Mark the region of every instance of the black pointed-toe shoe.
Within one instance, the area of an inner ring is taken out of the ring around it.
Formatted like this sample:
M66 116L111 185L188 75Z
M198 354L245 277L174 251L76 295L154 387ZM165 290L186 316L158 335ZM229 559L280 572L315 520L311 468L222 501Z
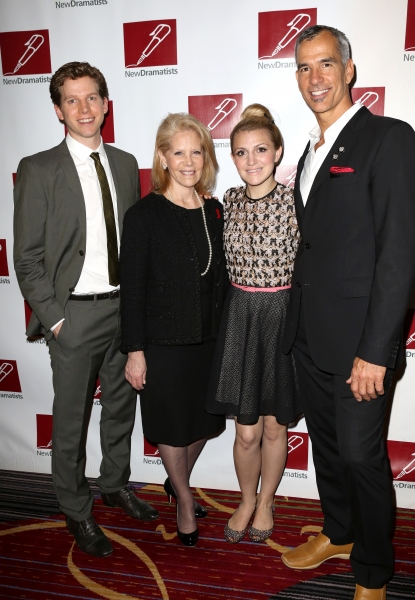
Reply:
M164 484L164 489L168 497L169 504L172 498L177 501L176 494L172 485L168 477ZM208 516L207 510L196 502L195 503L195 516L198 520L204 518Z
M182 544L189 547L193 546L197 543L199 534L198 528L194 531L188 534L181 532L177 527L177 533L178 537Z
M67 528L74 537L77 545L82 551L96 557L104 557L112 554L113 550L110 540L106 537L104 533L97 524L92 516L79 522L67 517L66 520Z
M117 506L122 508L130 516L139 520L146 521L151 521L155 519L159 516L159 512L146 502L138 498L131 489L126 486L125 487L116 492L110 493L101 492L102 500L106 506L114 507Z

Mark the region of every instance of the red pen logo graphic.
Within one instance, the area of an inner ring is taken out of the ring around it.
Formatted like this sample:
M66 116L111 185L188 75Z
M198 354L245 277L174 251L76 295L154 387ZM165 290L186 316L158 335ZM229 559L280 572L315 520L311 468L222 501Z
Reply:
M16 76L34 74L44 74L51 73L51 62L48 30L38 30L34 31L8 32L0 33L0 42L3 76Z
M144 455L146 456L155 457L159 457L159 451L156 445L154 444L153 444L144 437Z
M141 197L143 198L144 197L150 193L152 189L151 176L151 169L147 168L140 168L139 171Z
M280 183L288 187L294 187L297 170L297 165L279 165L276 170L275 176L275 180Z
M7 257L7 252L6 239L0 239L0 276L9 276L8 262Z
M228 94L226 95L194 96L189 96L188 101L188 111L192 114L207 126L211 133L213 139L228 139L233 128L239 120L242 109L242 94Z
M374 114L381 116L384 116L385 92L385 87L374 87L372 88L352 88L351 92L351 96L354 103L359 102L367 108Z
M0 390L6 392L15 392L20 393L22 392L20 382L16 361L12 360L4 360L0 359Z
M317 21L317 8L304 9L281 11L262 12L258 13L258 59L263 60L285 58L294 58L294 49L296 40L298 36L305 28L315 25Z
M124 24L124 42L125 64L125 68L136 68L140 65L144 67L154 66L177 65L177 50L176 19L171 19L162 21L144 21Z
M52 448L52 437L53 419L52 415L42 414L36 414L37 434L37 448L51 450Z
M101 387L99 377L96 382L96 386L94 394L94 402L96 401L100 401L101 397Z
M411 349L415 349L415 309L410 309L407 313L403 329L405 344L407 350Z
M288 438L288 454L286 466L287 469L298 470L308 470L308 434L304 433L293 432Z
M405 44L405 51L415 51L415 0L408 0L407 15L406 29Z
M105 116L103 123L101 127L101 135L104 143L115 143L114 123L113 106L113 101L109 100L108 103L108 111ZM64 131L65 137L68 133L68 129L64 123Z
M390 461L393 478L396 481L408 481L415 482L415 443L409 442L387 440L387 445L388 453Z

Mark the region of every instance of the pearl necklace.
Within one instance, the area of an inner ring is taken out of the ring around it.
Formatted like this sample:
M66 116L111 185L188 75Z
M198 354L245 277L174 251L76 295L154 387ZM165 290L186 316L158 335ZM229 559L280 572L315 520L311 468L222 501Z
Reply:
M203 205L199 195L194 188L194 192L202 210L202 215L209 248L209 257L207 266L205 270L201 273L201 277L202 276L206 275L209 270L211 264L212 256L212 247L211 242L208 231L205 213ZM170 190L167 188L167 194L170 201L174 204L170 194Z

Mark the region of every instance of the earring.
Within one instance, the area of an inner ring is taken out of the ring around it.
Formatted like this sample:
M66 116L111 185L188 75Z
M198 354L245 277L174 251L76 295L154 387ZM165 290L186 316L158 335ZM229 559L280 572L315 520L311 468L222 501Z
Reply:
M167 164L162 164L163 169L166 170L167 168Z

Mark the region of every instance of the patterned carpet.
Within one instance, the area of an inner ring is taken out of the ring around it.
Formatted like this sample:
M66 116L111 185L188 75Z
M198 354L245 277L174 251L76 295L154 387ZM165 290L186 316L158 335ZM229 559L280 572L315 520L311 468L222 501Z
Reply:
M353 600L354 585L348 561L333 560L312 571L294 571L286 568L280 561L281 552L306 540L320 530L322 519L319 502L292 498L276 497L275 528L271 539L261 544L253 544L248 538L233 547L223 540L223 527L239 501L238 493L195 489L193 494L209 511L209 517L199 522L200 537L196 548L187 548L180 544L175 531L175 506L168 504L162 486L134 484L139 496L151 503L160 511L160 518L150 523L134 521L119 509L104 507L92 479L91 486L97 496L93 514L112 541L115 551L110 557L99 559L84 554L75 546L56 505L50 475L0 471L0 599L46 600L75 599L90 600L104 598L111 600L272 600ZM395 544L396 558L396 574L388 588L388 600L415 600L415 511L399 509L397 513Z

